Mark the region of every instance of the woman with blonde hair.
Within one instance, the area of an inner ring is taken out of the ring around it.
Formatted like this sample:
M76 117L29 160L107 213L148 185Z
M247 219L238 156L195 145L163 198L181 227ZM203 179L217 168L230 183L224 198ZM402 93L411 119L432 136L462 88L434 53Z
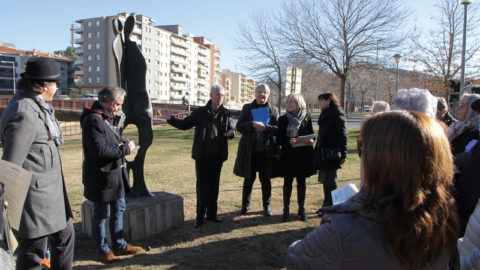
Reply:
M277 142L281 147L281 163L284 177L283 196L283 202L284 206L283 213L283 221L289 221L289 208L293 179L296 178L297 184L298 218L303 221L307 220L304 206L306 189L306 178L315 174L314 162L313 158L314 154L313 146L314 142L314 132L312 127L311 116L307 112L304 98L298 94L291 94L287 97L286 106L286 113L279 118L278 127ZM302 138L300 136L307 136Z
M344 203L326 208L321 226L308 234L304 240L293 243L289 249L289 258L291 263L303 269L313 268L320 269L404 269L447 269L450 259L455 253L458 225L453 199L449 191L453 176L453 164L447 136L444 129L440 123L422 113L411 111L391 111L373 115L363 123L358 144L358 152L361 157L361 179L363 186L360 192Z

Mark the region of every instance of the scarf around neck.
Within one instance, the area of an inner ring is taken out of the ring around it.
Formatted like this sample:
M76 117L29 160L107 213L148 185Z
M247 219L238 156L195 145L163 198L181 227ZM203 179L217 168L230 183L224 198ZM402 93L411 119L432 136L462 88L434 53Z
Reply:
M298 136L298 131L301 124L307 113L303 110L299 110L295 115L288 111L287 110L286 115L288 119L287 133L287 137L292 138L294 138Z
M52 106L48 103L44 101L44 99L39 95L35 95L37 96L32 96L33 99L44 113L46 117L45 118L45 122L50 138L50 139L54 140L55 144L59 146L64 144L64 140L63 137L59 123L54 114L54 110Z

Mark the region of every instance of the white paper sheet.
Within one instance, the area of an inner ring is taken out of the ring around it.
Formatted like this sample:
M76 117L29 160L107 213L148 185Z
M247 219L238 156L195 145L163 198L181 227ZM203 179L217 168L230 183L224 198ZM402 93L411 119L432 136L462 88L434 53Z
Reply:
M357 193L358 193L358 191L357 187L353 184L348 184L334 190L331 192L333 205L335 205L343 202L347 200Z

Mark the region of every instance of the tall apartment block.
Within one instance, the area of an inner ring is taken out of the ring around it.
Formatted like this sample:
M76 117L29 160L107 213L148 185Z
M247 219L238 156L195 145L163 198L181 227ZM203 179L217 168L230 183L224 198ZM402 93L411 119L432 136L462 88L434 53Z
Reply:
M146 60L147 65L146 86L150 97L153 102L170 103L181 103L185 98L192 104L204 105L209 99L209 89L212 83L211 75L212 49L216 47L210 42L204 45L194 41L193 35L183 35L181 25L154 25L155 20L143 15L135 15L136 23L130 39L136 42ZM106 86L117 85L115 70L115 61L112 51L112 44L114 37L112 21L118 18L123 23L130 14L126 13L121 13L113 16L84 19L76 21L81 27L76 27L75 32L80 36L74 42L81 46L76 48L76 53L82 55L82 60L78 61L76 76L81 82L81 89L93 92L97 91ZM218 50L218 65L220 59L219 48Z
M285 96L287 96L294 93L299 94L301 94L301 85L302 73L302 69L295 67L287 67L285 82L285 88L284 86L285 92Z
M19 75L25 71L26 62L32 57L41 57L50 58L55 61L61 76L59 88L56 94L67 94L69 89L73 86L73 67L72 69L73 60L69 58L64 57L48 53L39 52L35 50L31 51L18 50L11 44L8 46L1 46L2 45L7 45L2 43L0 45L0 95L13 95L15 88L13 83L19 79Z
M231 70L222 70L222 84L224 88L230 87L229 96L229 101L227 105L233 108L241 108L243 104L251 102L254 98L254 94L256 83L255 81L240 73L235 72Z

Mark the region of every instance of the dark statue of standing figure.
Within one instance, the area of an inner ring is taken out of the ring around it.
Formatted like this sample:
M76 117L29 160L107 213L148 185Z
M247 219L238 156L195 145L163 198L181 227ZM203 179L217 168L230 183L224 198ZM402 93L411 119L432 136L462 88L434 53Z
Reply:
M133 197L140 197L144 196L153 197L154 195L148 191L145 183L144 174L144 163L147 150L153 142L153 132L152 125L153 111L151 103L146 87L146 73L147 67L145 59L136 43L130 40L130 35L135 27L135 17L131 15L126 19L124 27L120 20L116 19L113 22L113 29L116 36L113 42L113 52L116 60L117 78L118 85L126 90L127 94L124 101L123 108L124 115L118 127L121 134L129 124L133 124L138 128L139 142L139 149L133 161L129 161L127 167L129 171L133 170L133 185L131 189Z

